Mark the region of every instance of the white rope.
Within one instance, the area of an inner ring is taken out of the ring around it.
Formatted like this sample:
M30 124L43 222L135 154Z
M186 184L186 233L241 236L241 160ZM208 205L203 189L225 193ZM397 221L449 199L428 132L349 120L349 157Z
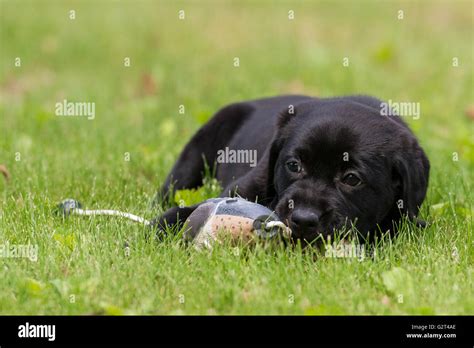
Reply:
M89 216L98 215L104 215L119 216L124 217L136 222L141 223L145 225L150 225L150 221L136 215L129 213L119 211L115 210L87 210L76 208L70 209L70 213L78 215L85 215Z

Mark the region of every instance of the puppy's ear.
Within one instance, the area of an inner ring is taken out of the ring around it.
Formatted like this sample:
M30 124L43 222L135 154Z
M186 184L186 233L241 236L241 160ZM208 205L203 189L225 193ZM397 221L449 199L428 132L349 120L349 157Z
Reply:
M279 113L274 134L269 147L265 152L255 168L244 176L233 182L224 190L224 195L233 195L236 193L242 197L253 200L257 197L259 203L272 207L278 202L277 190L275 186L276 181L274 175L275 169L280 152L288 135L287 125L292 118L296 116L296 109L294 105L289 105Z
M295 104L290 104L279 113L277 123L277 128L273 137L269 151L267 155L267 185L266 198L272 198L273 203L269 206L274 206L278 200L277 191L274 174L279 154L288 135L286 129L288 124L296 115L297 110Z
M402 215L406 215L420 227L424 227L426 222L416 219L419 209L425 197L428 185L430 165L428 159L414 137L411 134L405 144L410 144L402 147L398 155L395 156L393 170L393 181L398 191L397 204Z
M273 207L276 203L278 199L277 194L277 189L275 186L275 178L274 176L275 172L275 168L278 158L281 149L283 144L283 140L279 136L279 131L274 137L267 155L268 157L266 167L266 191L265 196L268 201L273 202L269 205Z

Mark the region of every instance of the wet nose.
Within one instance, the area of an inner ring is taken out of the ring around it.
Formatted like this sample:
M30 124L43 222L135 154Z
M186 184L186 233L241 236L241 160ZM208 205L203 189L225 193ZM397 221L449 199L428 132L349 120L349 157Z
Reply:
M305 209L295 209L291 216L291 225L292 229L299 230L309 230L314 229L318 226L319 222L319 214L313 211Z

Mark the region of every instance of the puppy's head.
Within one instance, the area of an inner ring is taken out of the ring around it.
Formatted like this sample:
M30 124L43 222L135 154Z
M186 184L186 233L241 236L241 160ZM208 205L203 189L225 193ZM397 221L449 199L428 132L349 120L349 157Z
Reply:
M270 183L268 195L273 198L272 206L283 221L287 222L292 229L295 238L311 242L319 236L325 237L346 226L355 226L358 232L365 236L372 232L393 230L393 225L404 215L414 219L425 196L428 182L429 162L412 133L399 118L381 116L376 109L353 101L343 100L332 100L303 103L291 114L285 112L280 116L277 133L270 149L268 178Z

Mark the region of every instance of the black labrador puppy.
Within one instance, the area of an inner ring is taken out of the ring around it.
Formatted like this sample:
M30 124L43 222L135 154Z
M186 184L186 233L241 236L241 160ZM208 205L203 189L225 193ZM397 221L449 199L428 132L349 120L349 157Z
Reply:
M305 96L281 96L231 104L218 111L209 122L198 131L184 149L161 190L161 197L171 194L171 190L195 188L201 185L205 162L213 166L218 180L225 188L221 196L238 195L251 201L256 201L276 211L279 217L291 227L294 238L311 242L319 236L325 237L346 226L354 226L364 237L387 231L396 232L396 223L404 215L421 224L416 217L426 194L429 174L429 161L414 135L399 116L382 116L380 100L366 96L352 96L322 99ZM160 227L183 223L197 206L180 208L174 207L152 222Z

